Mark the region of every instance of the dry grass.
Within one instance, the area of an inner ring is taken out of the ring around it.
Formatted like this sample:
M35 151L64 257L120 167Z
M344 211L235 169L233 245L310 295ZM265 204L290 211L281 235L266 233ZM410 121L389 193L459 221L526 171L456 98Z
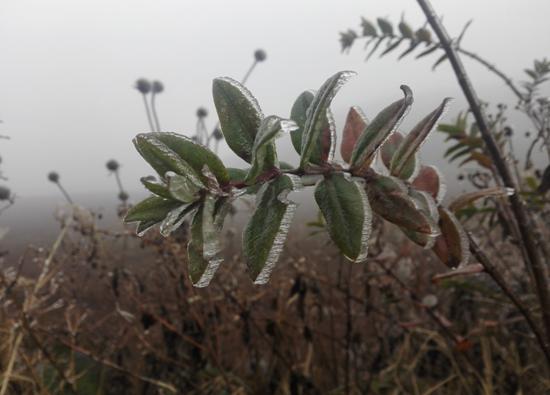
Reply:
M71 215L60 215L61 231L57 240L49 250L29 248L16 267L5 268L0 276L0 394L335 394L542 394L550 389L543 357L522 318L484 274L433 281L433 276L447 271L428 254L401 238L392 227L377 222L367 264L355 265L343 261L324 236L291 238L285 254L268 286L253 287L244 271L234 230L227 230L227 261L208 289L194 289L186 279L184 230L167 240L154 233L138 240L129 229L120 233L96 228L93 214L78 208ZM484 248L492 254L500 253L506 272L521 289L526 281L521 279L522 268L511 264L517 254L493 234L485 234ZM526 303L534 296L525 294Z

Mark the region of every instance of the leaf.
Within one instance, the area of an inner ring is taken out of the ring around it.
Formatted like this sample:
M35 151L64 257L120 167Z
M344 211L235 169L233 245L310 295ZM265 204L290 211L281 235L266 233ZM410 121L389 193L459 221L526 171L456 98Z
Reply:
M195 203L185 204L175 208L168 213L160 225L160 233L165 237L167 237L178 228L181 226L188 215L191 211L197 207L198 203L194 202Z
M429 220L429 224L431 227L431 232L428 234L415 232L408 229L402 229L405 234L414 242L424 248L429 249L433 247L437 237L440 233L439 227L437 225L439 219L439 215L436 203L433 197L428 193L424 191L418 191L410 188L409 192L409 196L414 203L416 208L422 212Z
M361 25L363 29L363 35L366 36L376 36L377 34L376 26L365 18L362 18Z
M412 104L413 100L412 91L406 85L402 85L401 88L404 93L405 97L393 103L381 111L368 125L364 130L358 140L352 153L351 160L351 169L354 174L362 174L367 170L374 158L378 150L386 140L399 126L401 122L408 112Z
M393 27L391 23L387 20L383 18L377 18L377 22L380 29L384 35L394 36L393 35Z
M452 212L456 212L466 206L476 201L476 200L483 199L489 197L503 197L512 195L515 191L511 188L497 187L493 187L474 191L469 193L464 194L455 199L449 206L449 210Z
M441 234L436 240L433 250L440 260L448 266L452 268L464 266L468 261L470 256L469 245L466 235L461 225L454 215L448 210L439 206L440 221L439 219L439 226L441 230Z
M342 158L346 163L350 163L352 152L359 137L368 124L367 118L359 107L353 105L348 112L344 128L342 134L343 135L340 149Z
M446 185L442 175L436 167L432 166L421 166L418 174L412 182L412 185L415 189L427 192L435 199L437 203L441 203L445 195L446 191Z
M398 40L391 44L381 53L379 57L381 58L385 55L389 53L395 49L400 45L403 40L404 39L398 39Z
M337 92L346 81L357 73L350 71L343 71L335 74L326 81L315 95L307 112L307 117L303 129L301 152L300 168L305 168L308 163L313 163L311 159L315 159L313 155L315 146L319 144L325 147L323 135L327 113L331 102Z
M434 64L432 67L432 70L435 70L437 67L438 66L447 59L447 55L445 54L443 54Z
M269 154L270 153L269 149L273 146L274 140L282 134L297 129L297 125L292 121L283 119L273 115L265 118L262 122L254 143L252 155L252 165L245 180L246 184L253 184L256 180L264 171L278 167L278 161Z
M402 21L401 21L398 26L400 32L402 36L408 39L413 39L414 37L414 33L411 27L406 22Z
M199 199L199 192L204 189L204 185L198 185L193 182L188 177L169 172L166 177L168 184L168 190L170 194L173 199L178 200L184 203L190 203L195 201Z
M180 206L181 202L170 200L155 196L152 196L131 207L128 211L124 219L125 223L139 222L138 227L138 233L140 236L147 230L164 219L170 211Z
M200 184L201 182L198 175L192 167L172 150L159 140L150 134L139 134L134 138L133 142L136 148L143 158L149 163L162 179L165 179L166 173L171 172L192 178L196 183Z
M402 53L398 58L398 60L400 60L415 50L419 44L419 42L417 41L411 41L409 48Z
M207 166L221 185L227 185L229 182L229 175L223 163L216 154L206 147L196 142L185 136L174 133L164 132L151 133L151 135L163 143L178 155L198 173L203 182L207 182L202 174L205 165Z
M438 49L439 48L440 48L439 44L435 44L429 47L425 50L418 54L418 55L414 58L419 59L432 53Z
M406 137L393 156L390 167L390 171L392 175L402 178L404 171L409 160L413 158L434 128L436 124L446 110L451 99L449 98L445 98L439 107L429 114L415 126L411 132Z
M367 60L372 56L380 45L386 38L387 37L383 36L378 39L373 47L367 56L366 59Z
M189 276L192 282L195 287L206 287L210 282L222 261L221 252L220 234L222 229L224 220L230 205L228 198L218 198L212 195L207 195L202 203L195 212L190 227L190 240L188 244L188 256Z
M396 131L385 141L380 150L380 157L388 172L391 164L392 159L399 147L403 143L404 137L400 132ZM413 176L417 170L419 163L417 154L408 160L402 173L400 178L407 180Z
M168 199L173 199L169 192L167 186L162 183L160 183L156 180L154 176L144 177L140 178L141 183L151 192L158 196Z
M243 233L243 252L249 272L255 284L266 284L282 250L296 206L294 202L288 201L287 196L290 191L298 188L298 177L287 175L282 175L268 183L263 185L257 196L256 208Z
M394 177L389 177L373 174L370 178L367 183L366 189L369 201L373 211L388 221L393 223L403 228L416 232L428 234L432 234L434 228L433 221L420 210L408 194L407 188L402 181Z
M335 140L335 126L331 111L327 108L322 127L322 135L318 140L314 147L313 152L310 158L310 162L316 164L321 165L333 159ZM295 130L291 131L291 137L292 143L298 154L300 154L304 128L307 118L307 113L315 96L312 91L304 91L296 100L292 108L290 117L299 127Z
M347 179L343 174L334 174L323 179L317 186L315 190L315 199L325 218L331 238L346 258L358 262L364 261L367 256L368 240L371 232L372 212L363 188L355 182Z
M256 134L263 118L263 114L257 101L246 87L231 78L224 77L214 79L213 84L213 97L222 131L225 139L230 148L239 156L246 161L250 163L252 158L252 150Z

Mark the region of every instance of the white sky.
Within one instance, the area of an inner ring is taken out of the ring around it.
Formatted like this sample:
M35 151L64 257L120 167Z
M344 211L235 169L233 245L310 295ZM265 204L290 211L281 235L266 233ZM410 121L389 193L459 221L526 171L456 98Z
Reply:
M336 98L333 108L340 126L350 105L361 105L370 117L385 105L401 96L399 85L407 82L416 94L416 103L408 119L412 124L447 96L457 97L447 119L465 106L448 64L431 73L430 68L436 56L418 62L410 58L396 62L396 53L379 60L376 56L365 64L362 45L357 45L348 56L340 53L338 33L350 27L359 27L360 15L372 19L383 15L398 23L403 10L408 22L416 28L424 21L415 0L393 0L378 1L358 0L309 1L289 0L264 1L224 0L180 1L102 0L1 0L0 5L0 118L0 134L10 134L11 141L0 140L0 150L10 187L22 197L58 193L46 179L47 171L58 170L67 189L76 193L114 191L114 180L108 178L104 163L111 157L121 161L123 181L131 192L139 190L139 176L153 173L133 149L131 137L147 128L141 98L131 86L138 77L160 79L167 89L157 100L163 129L188 134L193 134L196 107L203 105L210 110L209 125L214 126L214 109L211 97L211 79L225 75L240 78L249 66L255 48L265 48L269 59L259 66L248 84L266 114L288 115L295 97L303 90L317 87L334 72L346 69L356 70L360 75L350 81ZM435 0L434 5L452 34L457 35L470 17L475 20L462 44L491 60L516 79L523 79L522 71L535 58L550 56L550 1L546 0ZM511 102L512 98L499 80L477 65L466 61L482 99ZM442 163L440 139L435 136L424 148L423 157L426 162ZM234 165L240 163L224 146L220 154Z

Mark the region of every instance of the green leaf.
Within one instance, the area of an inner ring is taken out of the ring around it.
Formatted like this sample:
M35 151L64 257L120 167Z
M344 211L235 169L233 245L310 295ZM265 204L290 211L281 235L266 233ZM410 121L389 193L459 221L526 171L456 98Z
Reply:
M363 29L363 35L366 36L376 36L377 34L377 30L375 25L371 22L364 18L362 18L361 23L361 25Z
M353 151L351 159L351 170L356 174L362 174L368 169L374 158L378 150L387 138L397 129L411 107L413 100L412 91L405 84L400 87L404 93L405 97L393 103L381 111L368 125L364 130L358 140Z
M439 216L440 214L439 226L441 230L441 234L436 240L433 250L443 263L452 268L459 267L467 264L470 256L469 243L465 233L461 225L454 215L448 210L439 206Z
M436 124L446 110L451 99L449 98L445 98L439 107L429 114L415 126L411 132L405 137L405 139L394 154L390 167L390 171L392 175L402 178L404 170L408 161L416 154L431 132L435 128Z
M227 168L228 173L231 181L236 183L240 182L244 182L244 181L249 170L245 169L233 168Z
M152 196L131 207L128 211L124 219L125 223L139 222L138 227L138 234L140 235L154 225L161 222L167 216L169 212L181 205L181 202L166 199L156 196Z
M216 154L206 147L184 136L174 133L163 132L159 133L152 133L150 134L163 143L183 159L187 163L191 166L200 177L203 182L207 181L202 173L205 166L207 166L221 185L225 185L229 183L229 175L223 163Z
M327 109L322 128L322 137L317 141L310 159L311 163L321 165L326 162L332 160L334 152L333 151L335 143L335 126L331 111ZM298 154L301 153L302 136L307 117L307 112L314 98L314 92L310 91L304 91L296 100L292 108L290 118L298 124L298 129L292 131L291 134L292 143Z
M352 106L348 112L344 128L342 134L343 135L340 149L343 160L347 163L350 162L353 150L361 134L368 124L368 121L362 110L356 106Z
M246 161L250 163L252 158L252 150L256 134L264 117L257 101L249 91L249 90L240 83L230 78L225 77L213 79L213 95L216 108L222 131L226 141L230 148L239 156Z
M140 178L141 183L151 192L158 196L168 199L173 199L168 190L166 185L157 181L154 176L144 177Z
M166 216L160 225L160 233L165 237L167 237L178 228L182 225L188 215L198 206L199 202L193 202L195 203L184 204L171 210Z
M260 175L265 171L278 166L278 162L269 162L274 158L269 155L269 148L272 146L275 139L284 133L289 133L298 128L295 122L272 115L265 118L262 122L259 130L256 136L253 148L252 159L252 165L246 177L245 182L252 185Z
M307 117L303 129L301 149L301 153L300 168L305 168L307 164L312 163L318 159L314 155L315 147L319 145L326 147L326 120L330 104L335 95L342 85L357 73L349 71L343 71L335 74L326 81L315 95L307 112Z
M188 259L189 275L192 282L195 287L206 287L210 282L219 266L223 260L221 256L221 249L220 234L223 227L223 222L230 206L229 198L219 198L212 195L207 195L204 201L196 210L191 223L190 230L190 240L188 246Z
M379 57L381 58L385 55L389 53L395 49L400 45L403 40L404 39L399 39L392 43L387 43L389 44L387 48L381 53Z
M285 241L296 206L294 202L288 201L287 196L290 191L296 189L298 185L297 177L288 175L282 175L263 185L257 196L256 208L243 233L243 251L249 272L255 284L262 284L266 283L279 257Z
M332 239L346 258L359 262L364 261L367 256L368 240L371 232L372 214L368 200L363 188L355 182L349 180L342 174L333 174L320 181L315 190L315 199L327 223L329 233Z
M133 142L136 148L143 158L149 163L162 179L165 179L166 173L171 172L189 177L199 184L201 183L198 175L192 167L171 149L151 134L139 134L134 138Z
M373 174L368 181L366 189L370 204L374 212L375 212L383 218L401 227L412 231L427 234L432 234L434 228L433 221L419 209L417 205L409 195L405 184L400 180L394 177L389 177Z
M396 131L385 141L380 150L380 157L388 172L391 164L391 161L398 149L403 142L404 138L400 132ZM400 178L407 180L414 175L419 165L419 161L417 155L416 155L411 158L407 162L403 171Z
M412 29L406 22L402 21L401 21L398 26L400 32L402 36L408 39L413 39L414 37L414 33Z
M200 197L199 192L204 189L204 185L197 185L190 179L188 177L169 172L167 174L168 190L170 194L173 199L178 200L185 203L190 203L196 201Z
M377 18L377 22L380 29L384 35L387 35L392 36L393 34L393 27L391 23L387 20L383 18Z

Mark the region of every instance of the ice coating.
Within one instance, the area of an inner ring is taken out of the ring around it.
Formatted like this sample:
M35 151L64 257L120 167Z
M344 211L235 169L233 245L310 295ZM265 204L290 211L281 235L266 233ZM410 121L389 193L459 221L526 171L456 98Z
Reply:
M354 183L358 189L361 197L361 201L363 206L363 210L364 216L363 225L361 233L361 248L355 262L361 262L365 261L368 255L368 244L370 237L372 229L372 210L369 203L364 187L355 181Z
M436 166L428 166L430 167L435 171L438 177L439 181L439 188L438 192L436 196L436 201L439 205L442 202L445 197L447 190L447 186L446 181L443 174L439 170Z
M327 162L331 163L334 159L335 150L336 148L337 138L335 122L332 112L329 107L328 109L327 107L326 114L329 126L330 134L330 142L331 142L328 154Z
M280 254L282 251L297 205L297 204L287 199L288 194L293 190L299 190L302 186L299 177L292 175L283 176L289 178L292 184L292 189L288 189L281 192L278 197L278 200L286 206L282 219L265 263L253 284L261 285L267 283L272 271L279 259ZM261 192L264 193L265 189Z
M240 82L229 77L219 77L218 80L223 81L227 83L236 89L249 101L256 111L263 119L263 113L260 106L258 101L248 89L242 84Z
M315 95L311 104L307 112L307 117L302 135L301 154L301 167L305 166L309 160L315 143L318 139L322 129L319 125L320 118L325 115L330 103L340 88L352 77L357 74L352 71L342 71L329 78L321 87Z
M160 228L160 232L162 236L167 237L174 231L179 228L185 219L186 215L190 205L182 205L170 211L163 221L161 223Z
M470 254L469 243L467 236L462 226L458 220L454 215L454 214L445 208L440 208L444 211L448 218L453 224L458 233L459 237L460 246L461 254L461 260L457 266L459 269L464 267L468 262L470 258Z
M176 174L172 172L166 172L165 178L167 179L168 187L170 194L173 198L185 203L189 203L198 199L198 192L205 187L198 178L189 177L181 175ZM197 180L200 184L196 185Z

